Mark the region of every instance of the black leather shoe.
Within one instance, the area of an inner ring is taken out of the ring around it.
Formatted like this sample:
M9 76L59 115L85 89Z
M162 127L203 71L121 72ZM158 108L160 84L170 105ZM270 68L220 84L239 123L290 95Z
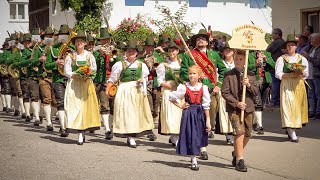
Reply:
M22 119L25 119L26 118L26 114L24 112L21 116Z
M61 130L60 128L60 136L63 137L68 137L69 134L68 134L66 130Z
M297 139L294 139L290 138L290 141L294 143L298 143L299 141L298 137Z
M127 143L130 148L137 148L137 144L130 144L129 139L127 139Z
M77 142L77 145L83 145L83 142Z
M190 168L190 169L194 171L198 171L199 170L199 166L196 164L192 164Z
M25 122L31 122L32 118L29 116L27 116L25 120Z
M2 111L5 112L7 108L5 107L4 106Z
M53 129L52 125L48 125L50 126L47 126L47 131L53 131Z
M244 163L244 160L242 159L241 158L237 164L236 163L235 169L238 171L243 172L247 172L247 168Z
M208 138L213 139L214 137L214 132L212 131L210 131L208 135Z
M20 112L17 110L14 111L14 116L19 116Z
M35 126L39 126L41 124L40 120L35 120L34 125Z
M199 159L204 160L208 160L208 155L206 151L205 151L201 152L201 153L199 157Z
M89 130L89 133L95 133L95 130Z
M106 140L110 140L113 139L113 133L111 131L107 131L105 134L105 136Z
M234 151L232 151L232 158L233 156L232 162L232 166L235 167L236 165L236 157Z
M6 108L6 113L10 113L14 111L13 110L9 108Z
M155 134L152 133L148 135L149 141L155 141L157 138Z
M264 128L263 127L259 127L257 133L259 135L263 135L264 133Z

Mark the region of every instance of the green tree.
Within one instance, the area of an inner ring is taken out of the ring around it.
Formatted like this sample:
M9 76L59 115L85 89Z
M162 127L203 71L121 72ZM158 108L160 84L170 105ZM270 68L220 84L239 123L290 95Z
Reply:
M104 6L104 4L105 0L59 0L61 5L61 9L62 11L67 10L70 8L75 12L75 17L77 21L75 25L75 30L84 29L88 31L94 31L96 32L101 26L101 17Z

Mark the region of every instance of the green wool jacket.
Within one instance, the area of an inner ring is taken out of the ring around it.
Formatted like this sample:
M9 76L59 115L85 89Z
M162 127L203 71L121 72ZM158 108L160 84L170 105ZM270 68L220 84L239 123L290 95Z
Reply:
M158 63L161 63L165 61L165 60L168 56L167 52L161 53L156 51L155 50L153 54L156 59L157 59Z
M265 76L266 80L266 83L270 83L272 82L272 78L270 72L268 71L276 69L275 68L275 60L274 62L271 55L272 54L266 51L263 51L263 52L267 59L266 65L264 67ZM256 76L256 80L259 80L260 78L259 69L260 68L256 67L256 52L251 52L250 54L249 52L248 63L248 70L252 71L255 75Z
M95 51L94 50L93 54L96 60L97 68L96 76L94 80L95 83L99 83L102 84L106 83L107 79L106 69L105 62L105 58L100 54L99 50ZM117 62L122 60L122 58L118 56L114 58L112 57L110 57L114 60L110 60L110 68ZM111 73L111 68L110 71Z
M32 49L26 48L24 50L23 48L21 60L18 64L17 62L17 64L20 70L20 78L24 79L29 77L31 76L35 76L35 77L37 76L37 72L32 69L32 59L30 59L32 54ZM21 68L25 68L23 67L27 68L27 73L26 75L22 73ZM35 55L34 53L33 58L35 58L36 54Z
M43 67L44 66L44 62L41 62L40 59L44 53L44 52L46 45L42 45L42 46L35 48L34 56L32 60L31 66L34 67L38 67L38 69L37 76L40 77L45 77L46 75L45 76L45 71Z
M227 69L224 64L223 61L219 55L216 51L208 50L207 51L207 56L218 70L217 74L219 75L217 82L217 86L221 88L222 86L223 79L225 71L226 73L227 71ZM187 53L186 53L184 54L183 54L180 71L180 79L185 82L189 81L188 74L188 68L193 65L195 65L194 61L193 61ZM207 85L210 89L214 88L214 86L209 79L204 79L202 83L205 85Z
M48 52L47 57L46 55L45 67L47 70L51 70L52 72L52 82L58 82L63 83L66 78L65 76L61 75L58 71L58 66L56 62L57 59L59 55L59 51L62 46L62 43L57 43L50 47L50 50ZM69 47L72 49L75 49L75 47L70 45Z
M2 55L3 60L3 64L10 65L12 62L13 64L13 62L15 58L11 52L10 50L4 50L3 53L3 57Z

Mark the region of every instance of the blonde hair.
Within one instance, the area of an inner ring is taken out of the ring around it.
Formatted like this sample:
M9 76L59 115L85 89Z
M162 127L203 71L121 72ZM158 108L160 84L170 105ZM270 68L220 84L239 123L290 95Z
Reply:
M197 65L193 65L188 68L188 73L189 73L191 69L196 70L198 73L200 77L203 73L202 69Z

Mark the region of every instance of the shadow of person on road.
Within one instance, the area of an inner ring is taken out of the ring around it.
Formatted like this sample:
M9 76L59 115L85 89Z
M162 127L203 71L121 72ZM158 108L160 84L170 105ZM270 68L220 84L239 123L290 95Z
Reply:
M153 142L147 140L145 141L140 140L136 140L136 143L141 145L153 147L158 148L160 148L173 149L172 145L168 143L159 142L155 141L151 141Z
M25 121L21 119L12 118L8 118L2 121L7 122L17 123L26 124L32 124L29 122L25 122Z
M158 149L147 149L147 151L158 153L169 155L175 155L176 157L177 153L176 155L176 150L172 148L172 150L168 150L162 149L156 148Z
M153 160L151 161L144 161L142 162L150 163L154 163L166 165L174 168L189 168L190 166L190 164L177 162L162 161L158 160Z
M41 138L50 140L54 142L57 142L63 144L77 144L77 140L70 139L66 138L50 136L40 136Z
M270 136L252 136L252 139L261 140L267 141L280 142L284 142L288 141L288 137L286 136L282 137Z
M96 142L105 144L115 146L120 146L125 147L123 146L128 146L126 142L126 141L125 139L122 143L122 141L119 141L107 140L103 138L103 139L98 138L100 139L91 139L88 141L92 142Z
M226 141L224 140L219 140L215 139L213 140L209 139L209 144L223 146L230 146L232 145L228 145Z

